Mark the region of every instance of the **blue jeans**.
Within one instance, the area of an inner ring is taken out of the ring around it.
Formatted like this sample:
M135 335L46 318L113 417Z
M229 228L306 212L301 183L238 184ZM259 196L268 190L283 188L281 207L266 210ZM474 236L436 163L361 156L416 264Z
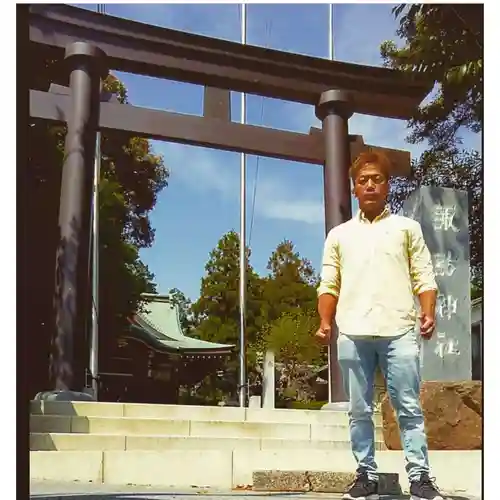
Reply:
M338 342L338 358L344 381L345 392L349 395L349 412L350 432L352 451L358 465L358 470L364 469L371 480L377 480L377 466L375 461L373 412L374 378L377 365L379 365L386 381L388 392L398 420L406 462L406 469L410 482L419 478L422 473L429 473L428 450L422 410L419 397L420 389L420 347L416 334L413 330L405 334L395 337L386 338L339 335Z

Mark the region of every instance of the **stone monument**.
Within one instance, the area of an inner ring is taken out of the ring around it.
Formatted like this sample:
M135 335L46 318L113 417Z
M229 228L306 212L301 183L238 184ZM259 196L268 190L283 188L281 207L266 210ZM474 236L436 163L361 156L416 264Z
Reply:
M457 381L472 380L471 341L470 259L469 252L468 196L466 192L443 187L423 186L414 192L406 201L403 208L403 214L420 222L425 240L432 256L438 289L438 297L436 315L437 323L435 333L430 341L423 341L422 350L422 379L437 381Z
M429 450L473 450L482 448L482 383L472 381L470 271L468 219L468 197L466 192L447 188L425 186L414 192L404 204L403 214L420 222L424 237L431 254L438 287L437 320L436 330L431 340L422 340L421 363L422 384L420 397L423 409ZM383 431L385 444L391 450L401 450L400 431L387 393L382 400Z

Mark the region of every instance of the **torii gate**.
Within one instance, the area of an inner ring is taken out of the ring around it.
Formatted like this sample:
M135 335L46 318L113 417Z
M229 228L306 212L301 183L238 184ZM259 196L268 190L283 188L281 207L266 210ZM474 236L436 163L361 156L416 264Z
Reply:
M348 135L348 119L355 113L408 120L432 87L432 83L418 75L410 75L390 69L353 64L294 54L200 36L144 24L61 4L45 5L39 4L30 6L29 27L30 42L51 47L62 60L63 50L68 69L70 92L54 86L52 93L30 90L30 116L35 118L68 123L62 179L59 221L60 237L56 261L57 284L55 294L56 322L53 365L56 389L67 390L80 389L74 374L74 344L84 337L83 325L88 314L85 305L89 245L93 166L97 130L117 130L144 137L237 152L322 165L324 170L325 232L352 217L348 168L352 159L365 149L381 149L391 158L393 175L407 175L410 170L410 152L365 145L362 137ZM100 101L100 86L109 69L205 85L203 117L191 116ZM314 105L317 117L322 121L322 130L312 128L308 135L231 122L229 90ZM330 402L345 402L337 360L336 344L332 342L330 361Z

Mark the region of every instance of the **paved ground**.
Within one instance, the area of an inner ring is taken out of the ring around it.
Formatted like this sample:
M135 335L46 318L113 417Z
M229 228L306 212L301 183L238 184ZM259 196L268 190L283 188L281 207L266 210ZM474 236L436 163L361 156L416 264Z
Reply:
M168 491L150 488L130 486L124 487L113 487L105 485L74 483L31 482L31 493L30 497L34 500L41 500L46 499L55 500L59 499L72 500L191 500L195 497L201 497L205 500L242 500L246 499L253 500L285 499L322 500L330 500L340 499L342 495L309 493L260 493L245 491L220 492L214 491L195 489L188 491ZM452 495L447 497L451 500L480 500L480 495ZM397 497L383 496L382 500L409 500L408 496Z

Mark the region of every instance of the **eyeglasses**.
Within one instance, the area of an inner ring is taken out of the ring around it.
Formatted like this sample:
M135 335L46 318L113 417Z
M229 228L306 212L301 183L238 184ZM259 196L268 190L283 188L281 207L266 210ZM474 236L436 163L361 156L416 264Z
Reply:
M379 185L386 183L387 180L384 176L380 174L375 174L377 175L365 176L360 176L356 181L357 184L362 185L366 185L371 180L374 184Z

